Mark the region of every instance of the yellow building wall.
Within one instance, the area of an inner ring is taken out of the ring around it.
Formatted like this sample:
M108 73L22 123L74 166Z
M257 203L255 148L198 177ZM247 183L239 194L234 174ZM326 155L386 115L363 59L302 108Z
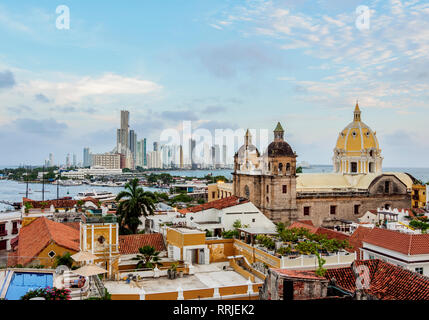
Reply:
M167 232L166 239L167 243L180 248L183 248L183 234L176 230L171 228L167 228Z
M60 246L54 242L51 242L46 248L41 251L33 261L28 264L31 265L42 265L46 267L47 268L54 268L55 261L57 256L61 256L65 253L68 252L72 255L78 252L70 249L66 248ZM50 258L48 254L52 251L53 251L57 254L52 258Z
M206 237L206 233L204 232L200 233L184 234L183 235L183 245L185 246L204 245L205 243Z
M206 243L209 249L210 255L210 263L219 262L223 262L228 261L228 257L234 255L234 249L233 245L234 241L233 239L221 239L219 240L206 240Z
M208 202L211 202L219 199L219 192L218 185L216 184L212 184L208 185Z
M426 201L427 197L426 192L426 186L424 185L413 185L412 187L412 191L411 204L412 208L424 208L426 205Z

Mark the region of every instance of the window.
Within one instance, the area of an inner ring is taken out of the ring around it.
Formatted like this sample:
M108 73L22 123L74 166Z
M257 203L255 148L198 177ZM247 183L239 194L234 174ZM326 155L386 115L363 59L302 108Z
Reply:
M369 255L369 260L372 260L376 258L372 255Z
M385 181L385 193L390 193L390 181Z
M252 219L252 223L255 223L256 221L256 219Z
M359 214L360 209L360 205L354 205L354 214L357 215Z
M357 173L358 169L357 171L357 163L355 162L351 162L351 173Z
M309 216L310 214L310 208L311 207L307 206L303 208L303 212L304 216Z
M269 185L267 185L266 188L266 192L269 193Z
M374 163L370 162L369 165L369 171L370 173L374 173Z
M286 167L286 171L289 172L290 172L290 167L291 169L290 163L287 163Z
M0 235L6 235L6 229L5 224L0 224Z
M266 197L266 200L268 204L269 202L269 197Z
M415 272L420 274L423 275L423 267L417 267L416 269L415 267Z
M385 209L389 209L390 208L390 204L385 204Z
M212 192L212 197L213 199L216 198L216 192Z
M331 215L335 215L336 213L337 206L330 206L330 213Z
M282 172L283 170L283 165L281 162L279 165L279 172Z
M283 185L282 188L283 195L284 194L288 193L287 192L287 185Z
M54 251L50 251L48 254L48 255L51 259L55 257L56 253Z

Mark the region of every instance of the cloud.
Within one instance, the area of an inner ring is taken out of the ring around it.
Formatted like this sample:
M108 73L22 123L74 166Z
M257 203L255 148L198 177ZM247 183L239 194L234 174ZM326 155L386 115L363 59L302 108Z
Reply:
M68 127L65 123L58 122L54 119L50 118L51 119L44 119L38 120L27 118L21 118L13 121L11 125L15 127L17 131L24 133L28 133L34 135L57 137L62 135Z
M77 103L88 97L108 97L118 95L147 95L159 91L163 87L152 81L122 76L111 73L108 73L98 78L90 77L85 77L67 81L57 81L31 80L21 85L19 89L24 92L36 95L40 94L40 92L44 92L50 96L57 105L66 105L72 103Z
M15 78L13 73L11 71L7 70L0 72L0 89L5 88L11 88L15 86L16 84Z
M51 113L52 112L66 113L84 113L93 114L97 112L97 109L93 107L83 107L65 106L54 107L50 108Z
M203 114L210 114L223 113L227 111L227 108L223 106L218 106L212 105L214 106L208 106L204 109L202 111Z
M219 78L228 79L236 77L239 73L247 73L254 74L258 72L263 72L269 69L274 69L283 65L283 61L277 56L271 53L260 46L251 44L237 43L230 43L217 46L208 45L200 48L195 51L195 55L203 67L213 75Z
M10 107L6 108L13 114L17 114L26 113L32 112L34 110L30 107L25 105L21 105L21 106L14 107Z
M169 120L176 121L187 120L191 121L195 121L199 119L196 114L192 111L163 111L160 116L164 119Z
M42 94L37 94L34 96L37 101L40 102L45 103L49 103L52 101L49 98Z

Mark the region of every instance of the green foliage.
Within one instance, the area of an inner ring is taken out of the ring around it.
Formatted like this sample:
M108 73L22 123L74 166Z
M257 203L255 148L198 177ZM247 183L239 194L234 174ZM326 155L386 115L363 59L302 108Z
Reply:
M140 254L133 258L131 259L138 261L137 264L137 269L144 268L155 268L156 265L161 265L163 264L158 261L160 261L160 257L159 256L160 252L156 251L156 249L152 246L145 246L141 248L139 248L139 252Z
M117 210L118 222L121 227L120 231L124 232L124 229L129 229L132 234L136 234L138 230L138 226L141 224L140 217L142 216L153 215L155 209L154 205L156 201L156 196L151 192L145 192L138 184L138 179L136 178L125 185L125 190L120 192L116 197L116 201L120 202Z
M105 291L103 296L101 297L91 297L84 300L94 300L92 301L99 300L111 300L111 295L106 288L105 290L104 288Z
M209 230L206 230L206 237L213 237L213 233Z
M296 173L303 173L303 168L302 167L298 167L296 170Z
M192 202L192 198L189 196L185 194L181 194L176 196L172 199L172 203L182 202L187 203Z
M226 239L238 238L239 234L237 230L230 230L228 231L224 231L222 232L222 236L225 240Z
M74 262L74 261L71 256L70 252L66 252L61 256L56 256L54 266L55 268L61 265L64 265L68 267L69 268L71 268Z
M204 204L205 202L206 201L202 198L198 199L197 203L200 204Z
M316 254L318 261L318 267L315 272L317 276L324 277L327 271L327 270L323 268L323 266L326 262L326 260L325 259L321 257L319 253L316 253Z
M415 219L409 222L409 226L410 226L415 229L419 229L423 232L421 233L426 233L429 228L429 223Z
M154 193L157 199L157 201L167 201L169 200L169 196L168 193L162 193L156 192Z

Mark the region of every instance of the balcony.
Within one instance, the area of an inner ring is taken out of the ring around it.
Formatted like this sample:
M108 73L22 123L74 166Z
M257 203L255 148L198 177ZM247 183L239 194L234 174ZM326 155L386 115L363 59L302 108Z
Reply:
M82 214L81 219L81 220L83 223L92 224L97 224L112 223L116 223L117 221L117 217L114 215L106 215L104 216L100 214Z
M13 235L18 234L19 231L18 228L14 228L13 227L12 232Z
M0 237L7 236L8 234L7 230L1 230L0 233Z

